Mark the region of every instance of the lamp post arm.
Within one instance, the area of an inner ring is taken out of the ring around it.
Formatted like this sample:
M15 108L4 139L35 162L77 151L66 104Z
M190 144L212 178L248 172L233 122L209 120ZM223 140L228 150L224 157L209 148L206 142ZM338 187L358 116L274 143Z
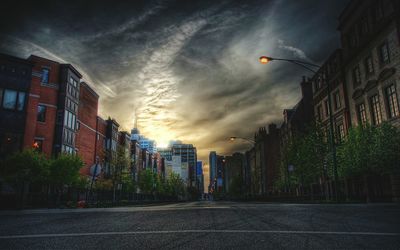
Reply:
M320 68L320 66L318 65L307 62L296 60L291 59L275 58L269 58L272 62L272 60L283 61L289 62L295 64L304 68L316 74L318 72L310 67L313 67Z
M302 64L318 68L322 67L319 65L317 65L309 62L303 61L292 59L276 58L270 58L271 60L275 60L284 61L293 62Z
M241 139L251 143L253 144L257 143L253 140L248 138L240 137L238 137L234 136L236 137L232 137L230 138L237 139Z
M316 73L318 72L313 69L307 66L296 61L288 61L291 62L304 68L312 72L313 73L318 74Z

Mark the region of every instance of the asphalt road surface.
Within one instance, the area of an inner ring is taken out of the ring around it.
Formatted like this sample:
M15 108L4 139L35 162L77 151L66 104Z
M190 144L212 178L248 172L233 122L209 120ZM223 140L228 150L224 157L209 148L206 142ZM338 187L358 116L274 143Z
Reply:
M213 202L192 202L153 206L94 209L79 209L4 211L0 212L0 249L198 249L400 249L400 205L388 204L322 205Z

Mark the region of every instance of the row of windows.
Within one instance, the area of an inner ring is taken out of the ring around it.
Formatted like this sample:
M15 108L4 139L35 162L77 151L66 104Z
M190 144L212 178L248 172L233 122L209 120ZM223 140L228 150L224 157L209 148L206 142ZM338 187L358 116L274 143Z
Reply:
M394 84L393 84L386 88L384 92L385 102L388 118L391 119L399 116L399 104L396 89ZM379 96L377 93L369 98L370 110L372 122L374 125L378 125L382 123L382 111ZM364 103L359 103L356 107L357 117L359 124L367 124L367 117L366 108Z
M26 93L24 92L20 92L15 90L7 89L1 89L0 87L0 104L3 109L13 110L22 111L24 108L26 100Z
M354 26L349 32L346 37L346 41L349 46L354 48L358 46L360 42L360 39L364 37L370 33L372 29L371 28L373 24L376 24L383 20L384 15L383 6L381 1L379 1L366 12L362 17Z
M339 110L342 106L340 93L341 92L337 91L333 94L333 98L334 106L335 110ZM320 106L317 106L317 117L318 121L321 121L323 118L323 109L322 105L318 105ZM324 103L325 117L328 117L329 113L329 105L328 100L325 100Z
M75 145L75 133L67 129L64 129L63 132L63 142L70 145Z
M73 87L69 84L67 84L67 93L71 96L77 99L78 98L78 94L79 94L76 88Z
M13 66L0 65L0 70L2 73L2 74L6 73L5 74L19 75L25 77L29 76L28 71L26 68L21 68Z
M69 82L74 88L78 88L78 81L77 81L72 77L70 77Z
M390 62L390 54L388 42L386 41L377 48L378 55L380 64L382 65L386 64ZM363 63L365 71L365 75L368 76L374 74L375 70L374 67L373 58L371 54L365 58ZM360 85L362 81L361 74L360 65L358 64L352 69L353 86L356 87Z
M74 148L66 145L62 145L62 153L74 154L76 152Z
M68 98L66 98L66 107L75 113L77 113L78 109L78 105L74 102Z
M76 123L77 123L76 119L76 115L66 110L65 109L64 118L64 126L65 126L73 130L76 130L77 126Z

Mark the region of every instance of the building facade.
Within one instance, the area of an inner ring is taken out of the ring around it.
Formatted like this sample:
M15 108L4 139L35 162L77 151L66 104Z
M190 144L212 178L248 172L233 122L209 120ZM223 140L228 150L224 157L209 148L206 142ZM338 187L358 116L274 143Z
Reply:
M96 159L97 155L96 150L98 141L97 136L97 127L98 101L99 97L95 91L85 82L81 82L80 87L79 101L78 116L78 126L76 136L76 150L78 154L82 159L85 165L81 170L81 174L86 175L90 175L90 167L96 163Z
M313 91L313 99L315 119L317 123L323 130L325 135L328 135L330 128L330 112L332 112L333 130L336 140L339 141L343 140L351 124L347 91L347 86L343 64L342 49L336 49L313 77L312 79ZM331 107L329 107L328 92L329 90L330 92Z
M31 126L30 121L27 120L29 93L32 76L32 70L33 64L26 60L4 54L0 54L0 137L0 159L1 159L15 152L20 151L23 147L24 144L25 126ZM34 142L32 141L30 145L32 147Z
M182 177L188 181L188 186L195 187L196 185L196 177L197 155L197 151L195 147L191 144L174 144L171 149L172 151L172 156L177 155L181 156L182 166Z
M216 180L216 171L217 159L217 155L215 151L211 151L209 154L209 190L207 191L215 190L216 184L215 186Z
M345 76L347 84L347 91L349 95L349 107L352 124L357 125L369 123L373 125L379 125L384 121L388 121L396 126L400 126L399 109L400 67L400 59L399 2L394 0L370 0L360 1L352 0L341 14L339 18L340 23L338 29L340 32L345 64Z

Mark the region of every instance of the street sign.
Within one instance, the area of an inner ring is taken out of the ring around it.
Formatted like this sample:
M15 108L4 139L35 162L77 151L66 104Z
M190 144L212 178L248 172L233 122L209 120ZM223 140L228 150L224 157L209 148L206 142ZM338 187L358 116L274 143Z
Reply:
M90 168L90 175L93 176L98 177L96 176L100 175L102 169L100 164L97 164L97 168L96 169L96 164L93 164Z

